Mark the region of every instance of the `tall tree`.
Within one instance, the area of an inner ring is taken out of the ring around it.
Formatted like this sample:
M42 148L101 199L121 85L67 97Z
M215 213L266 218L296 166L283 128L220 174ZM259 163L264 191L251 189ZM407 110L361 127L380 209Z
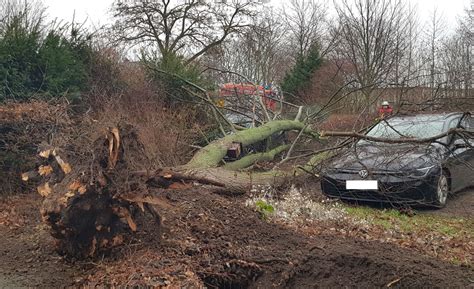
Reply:
M466 9L466 15L461 18L455 32L441 42L438 63L439 69L443 77L442 81L448 91L450 91L452 96L457 97L462 97L466 100L473 97L472 81L473 59L472 55L474 46L474 1L471 9Z
M321 66L322 60L320 56L319 49L315 44L310 49L306 56L300 56L297 60L295 65L292 70L287 73L282 83L282 90L288 94L287 99L294 101L293 95L298 95L298 93L308 85L314 72Z
M366 102L372 100L372 94L375 88L388 83L387 82L390 73L394 70L394 65L399 57L399 33L404 16L403 11L403 3L399 0L394 1L388 0L344 0L336 5L336 10L339 17L339 25L336 33L340 35L338 50L339 55L344 61L349 62L352 67L351 81L355 81L365 97Z
M287 8L286 6L283 12L283 17L289 33L289 39L290 46L295 48L293 57L296 59L301 56L305 56L309 53L313 46L317 45L321 48L321 39L324 32L324 24L325 24L327 8L322 3L315 0L290 0Z
M235 72L246 77L256 83L269 83L275 81L279 82L283 77L288 68L288 64L291 60L287 52L285 44L285 39L287 30L284 24L280 20L280 15L271 9L259 11L259 18L255 17L249 26L240 33L226 40L220 48L213 51L206 60L208 65L223 70ZM238 82L244 80L236 74L219 74L221 80Z
M470 8L465 10L466 15L461 19L460 24L458 30L463 40L464 53L463 62L464 63L463 67L465 72L464 75L464 97L474 97L473 86L473 78L474 56L473 57L474 49L474 1L471 1Z
M441 45L441 41L445 35L446 25L444 21L442 13L440 13L436 8L432 11L430 19L427 26L425 30L425 59L427 66L427 74L429 77L429 85L431 92L431 98L436 97L437 87L440 83L437 83L440 78L440 72L438 68L438 64L439 60L438 58L439 52Z
M147 48L156 49L161 57L165 58L169 56L174 57L178 56L183 57L186 64L194 61L211 49L221 44L231 35L247 26L248 18L253 15L252 2L235 0L229 1L214 1L192 0L182 1L160 0L127 1L119 0L114 2L112 10L116 21L113 28L117 35L118 40L127 41Z

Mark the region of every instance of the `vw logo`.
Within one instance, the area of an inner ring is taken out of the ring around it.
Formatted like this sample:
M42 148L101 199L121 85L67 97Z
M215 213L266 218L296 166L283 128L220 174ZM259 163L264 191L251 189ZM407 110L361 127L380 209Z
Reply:
M361 169L358 173L360 177L364 179L368 177L369 173L367 170L363 169L362 171Z

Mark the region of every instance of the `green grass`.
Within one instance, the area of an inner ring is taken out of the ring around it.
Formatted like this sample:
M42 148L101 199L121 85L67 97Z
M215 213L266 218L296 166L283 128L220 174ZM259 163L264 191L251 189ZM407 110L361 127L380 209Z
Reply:
M259 200L255 203L256 207L256 211L259 212L263 220L264 219L268 219L269 216L274 213L275 210L273 206L262 200Z
M409 216L393 209L386 209L382 210L363 206L345 206L345 209L348 214L359 219L365 220L375 225L377 225L387 230L393 230L406 233L434 232L451 237L464 237L469 236L474 239L474 220L462 218L447 217L425 213L417 214L413 216Z

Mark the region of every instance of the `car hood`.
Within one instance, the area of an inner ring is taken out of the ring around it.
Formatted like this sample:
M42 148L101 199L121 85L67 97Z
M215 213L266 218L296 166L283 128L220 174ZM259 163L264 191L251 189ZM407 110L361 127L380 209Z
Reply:
M386 145L372 144L368 143L363 145L355 145L349 148L337 157L329 164L329 168L333 169L356 170L364 169L386 171L396 171L414 169L430 166L439 162L441 155L440 148L432 145Z

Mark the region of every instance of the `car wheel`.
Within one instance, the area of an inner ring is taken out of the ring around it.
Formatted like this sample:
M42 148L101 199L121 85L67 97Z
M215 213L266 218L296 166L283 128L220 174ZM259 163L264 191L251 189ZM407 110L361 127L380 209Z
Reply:
M438 208L441 208L445 206L447 201L448 194L450 189L449 187L449 183L447 173L444 171L442 171L437 183L436 191L434 192L433 205Z

